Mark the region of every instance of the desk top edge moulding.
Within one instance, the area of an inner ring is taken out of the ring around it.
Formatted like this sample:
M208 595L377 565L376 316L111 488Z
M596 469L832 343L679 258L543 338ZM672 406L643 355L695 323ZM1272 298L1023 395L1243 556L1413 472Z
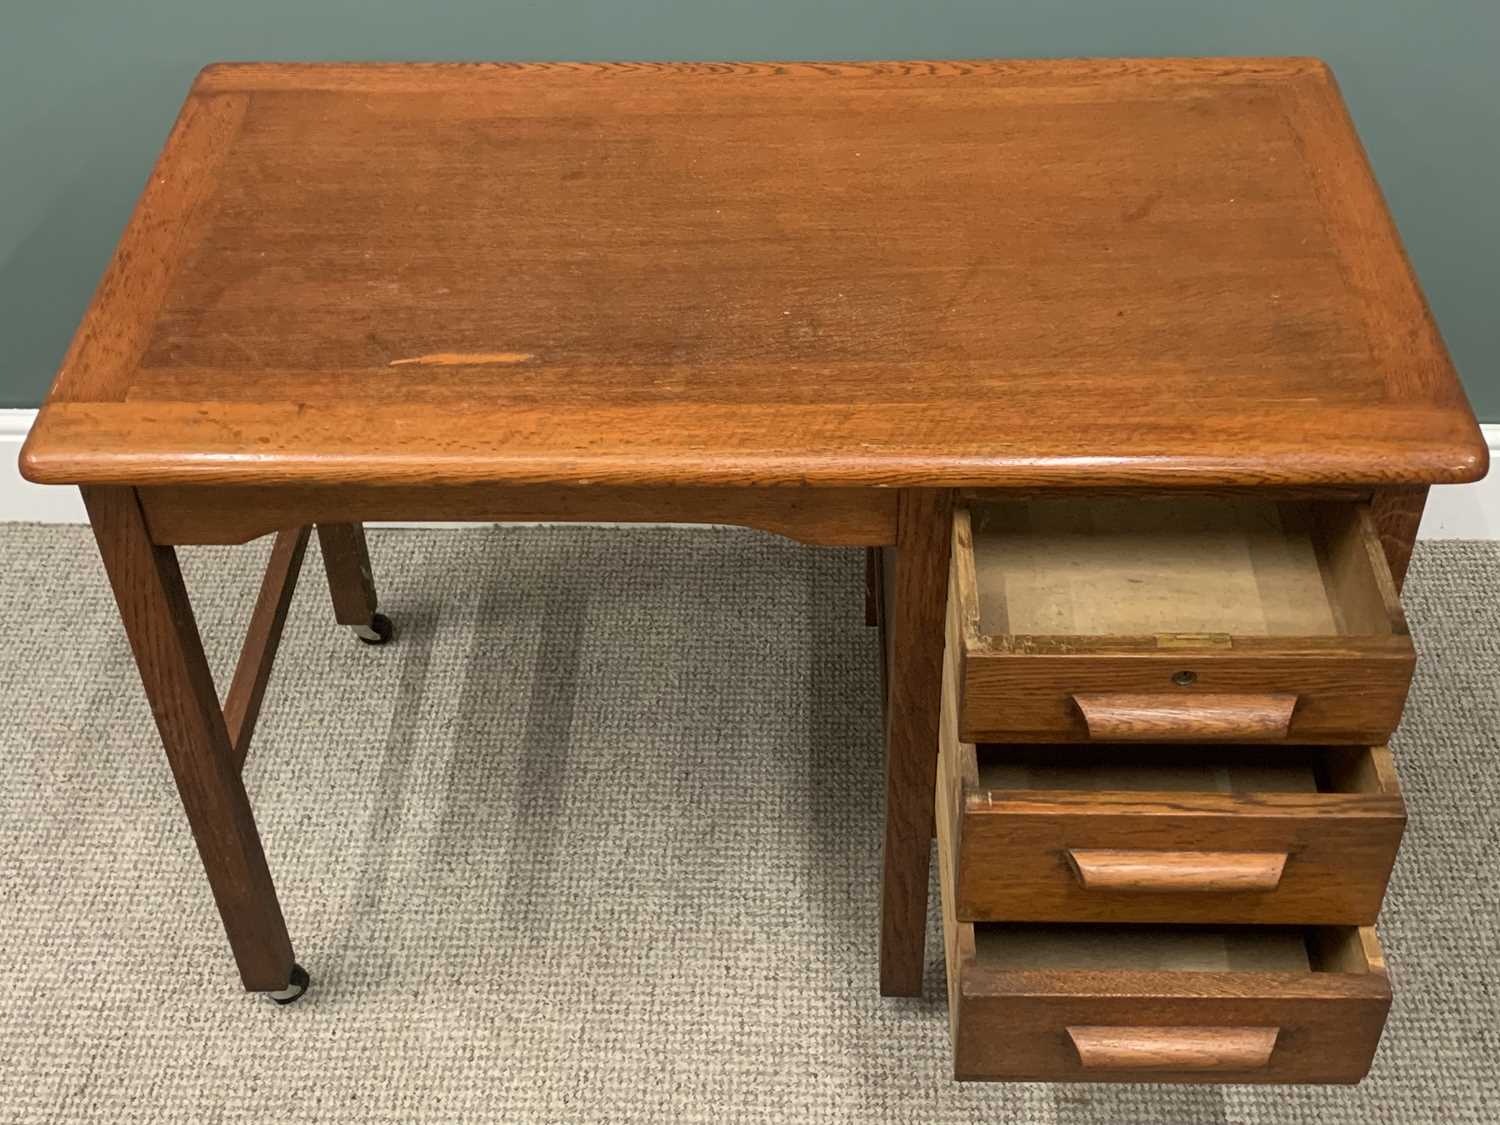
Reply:
M913 488L1417 486L1481 478L1488 453L1327 67L1309 58L950 62L645 64L221 64L200 73L35 424L20 463L33 482L91 485L521 486Z

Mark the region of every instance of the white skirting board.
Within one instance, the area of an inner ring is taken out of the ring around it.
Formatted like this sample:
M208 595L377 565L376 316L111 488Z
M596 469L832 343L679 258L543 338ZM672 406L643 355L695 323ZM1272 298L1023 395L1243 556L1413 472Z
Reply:
M17 457L36 412L32 410L0 409L0 522L82 523L87 521L78 492L75 488L38 486L24 480L18 472ZM1431 490L1419 534L1421 538L1500 540L1500 422L1482 426L1496 468L1485 480L1471 485L1436 487ZM450 525L377 524L371 526L454 526Z
M30 409L0 409L0 522L87 523L87 517L77 488L40 486L27 481L20 475L18 461L21 448L37 413Z

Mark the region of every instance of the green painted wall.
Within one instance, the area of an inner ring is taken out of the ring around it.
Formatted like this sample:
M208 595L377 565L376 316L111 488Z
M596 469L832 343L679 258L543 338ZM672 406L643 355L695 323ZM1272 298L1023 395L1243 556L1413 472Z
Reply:
M1500 206L1500 2L1486 0L1149 0L635 0L45 0L2 0L0 39L0 407L37 405L132 207L191 77L205 62L227 59L525 59L838 58L1226 54L1311 54L1332 63L1454 357L1481 419L1500 421Z

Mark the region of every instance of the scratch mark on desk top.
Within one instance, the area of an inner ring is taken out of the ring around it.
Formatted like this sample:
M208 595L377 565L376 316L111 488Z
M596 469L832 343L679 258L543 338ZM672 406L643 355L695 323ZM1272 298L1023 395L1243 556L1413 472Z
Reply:
M426 366L451 366L505 364L517 364L527 362L535 358L531 353L508 352L486 353L460 353L443 352L391 360L389 366L417 365Z

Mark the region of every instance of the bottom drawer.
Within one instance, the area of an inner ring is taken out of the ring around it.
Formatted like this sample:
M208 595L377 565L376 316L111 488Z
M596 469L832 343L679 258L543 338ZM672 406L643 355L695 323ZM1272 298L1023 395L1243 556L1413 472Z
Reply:
M1372 1060L1392 997L1374 929L1358 927L1010 924L958 922L954 914L951 833L941 832L939 847L955 1077L962 1079L1060 1081L1353 1083L1365 1075ZM937 824L953 823L940 806ZM950 799L939 785L939 805Z

